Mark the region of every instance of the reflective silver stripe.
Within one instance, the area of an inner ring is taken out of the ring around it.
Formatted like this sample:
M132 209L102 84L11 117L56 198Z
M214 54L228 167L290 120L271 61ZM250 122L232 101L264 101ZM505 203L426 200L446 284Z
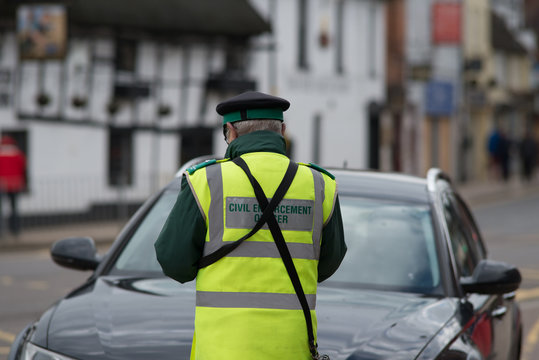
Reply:
M223 245L224 222L223 189L223 182L221 164L217 164L206 167L206 174L210 192L211 199L208 213L209 229L209 242L205 243L203 254L205 256L212 253L218 249Z
M257 257L280 258L280 255L274 242L245 241L237 248L226 256L231 257ZM294 243L287 242L287 246L292 257L296 259L305 259L312 260L316 259L314 253L312 244Z
M314 223L312 235L312 238L315 256L316 259L319 259L320 255L320 251L321 237L323 225L323 203L325 199L325 183L323 175L318 172L317 170L310 168L313 175L315 195Z
M211 199L208 213L209 241L205 243L203 255L206 256L214 252L224 245L228 243L223 241L224 227L224 216L223 181L221 163L206 167L206 173ZM311 169L313 174L315 191L314 212L314 230L312 236L313 244L293 243L287 243L289 249L292 257L298 259L305 259L312 260L319 259L321 230L323 225L324 178L318 171ZM247 240L231 253L226 256L231 257L257 257L280 258L280 254L273 242L259 242Z
M197 291L196 296L196 307L203 307L230 308L254 308L273 309L296 310L301 310L301 305L296 294L266 293L240 292L217 292ZM307 301L310 309L315 311L316 301L316 294L306 294Z

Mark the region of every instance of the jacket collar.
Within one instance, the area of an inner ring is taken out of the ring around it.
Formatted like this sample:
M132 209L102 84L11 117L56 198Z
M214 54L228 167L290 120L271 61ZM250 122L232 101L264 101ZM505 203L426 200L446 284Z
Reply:
M272 152L286 155L286 143L284 137L274 132L264 130L262 131L257 131L240 136L230 143L226 151L225 156L227 158L233 159L244 154L254 152Z

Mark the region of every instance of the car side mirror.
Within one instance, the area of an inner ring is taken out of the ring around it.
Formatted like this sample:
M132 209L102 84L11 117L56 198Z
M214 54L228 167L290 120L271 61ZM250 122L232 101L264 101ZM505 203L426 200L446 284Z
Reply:
M61 266L79 270L95 270L99 264L100 260L97 254L97 250L93 239L88 237L75 237L73 238L68 238L57 241L51 246L51 256L54 262Z
M461 278L460 282L463 289L466 293L491 294L502 294L512 292L517 290L522 280L519 270L514 266L501 262L485 259L479 262L471 276Z

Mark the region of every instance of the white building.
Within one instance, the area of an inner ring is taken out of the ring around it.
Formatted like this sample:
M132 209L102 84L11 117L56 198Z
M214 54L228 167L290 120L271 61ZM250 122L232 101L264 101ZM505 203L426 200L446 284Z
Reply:
M299 161L313 161L325 166L365 167L367 162L367 119L369 102L384 102L385 61L384 2L379 0L255 0L251 2L214 0L161 0L157 3L139 0L109 2L105 0L73 0L67 9L69 24L66 56L59 60L22 60L14 22L15 10L11 2L0 1L0 100L0 131L16 137L28 156L29 190L21 199L21 211L26 217L73 213L88 213L92 208L118 203L138 203L170 179L182 162L201 154L224 154L221 120L214 110L218 101L251 88L287 98L293 104L285 114L292 146L292 156Z
M367 167L368 104L373 101L385 102L385 24L384 1L375 0L255 0L256 8L272 23L272 33L256 38L255 49L273 44L275 51L256 51L253 59L251 75L259 80L260 90L287 98L291 103L291 108L285 114L290 137L293 142L293 158L303 161L312 161L325 166L347 166L357 168Z

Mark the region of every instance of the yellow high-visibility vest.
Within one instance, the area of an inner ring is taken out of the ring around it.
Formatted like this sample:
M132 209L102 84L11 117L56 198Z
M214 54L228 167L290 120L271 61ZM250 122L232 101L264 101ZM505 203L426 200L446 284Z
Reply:
M191 359L235 359L310 359L305 320L301 306L269 229L265 226L222 259L198 271L196 286L195 338L193 344ZM317 267L320 254L322 228L330 218L334 208L336 195L336 182L329 175L301 164L287 193L274 212L291 254L311 310L313 325L316 335L316 319L315 310L318 272ZM203 256L210 254L228 242L232 242L240 238L251 230L262 213L249 180L241 168L228 160L203 167L192 173L185 174L206 223L207 230ZM241 155L269 199L281 182L290 160L285 155L267 152L256 152Z

